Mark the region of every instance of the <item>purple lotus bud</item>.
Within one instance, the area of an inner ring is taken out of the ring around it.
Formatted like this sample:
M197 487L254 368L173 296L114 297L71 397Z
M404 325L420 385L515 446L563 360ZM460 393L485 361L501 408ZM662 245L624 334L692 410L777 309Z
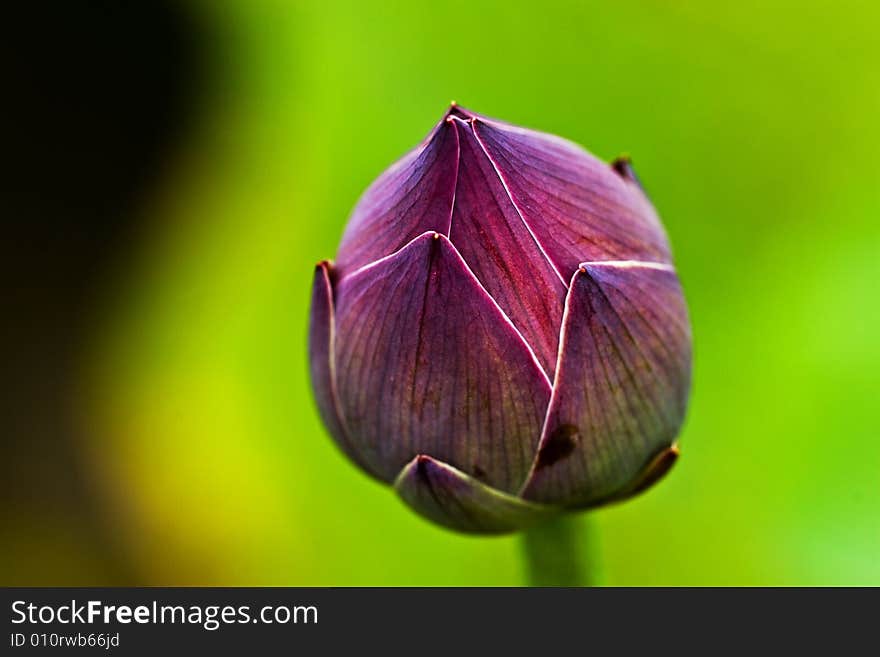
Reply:
M663 228L626 159L607 165L569 141L480 116L453 104L424 142L381 175L360 199L345 231L335 265L324 261L316 267L310 329L311 374L321 416L341 449L366 472L389 484L419 513L443 525L463 531L493 533L515 530L560 511L592 507L627 497L648 487L670 468L678 453L674 440L685 416L691 372L691 339L687 312Z

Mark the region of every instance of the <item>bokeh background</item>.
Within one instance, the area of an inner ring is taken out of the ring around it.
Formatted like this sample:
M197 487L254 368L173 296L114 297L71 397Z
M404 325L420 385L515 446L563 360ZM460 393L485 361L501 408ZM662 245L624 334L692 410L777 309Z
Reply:
M880 39L880 4L833 1L440 2L263 0L71 4L32 11L5 61L14 70L4 130L15 175L3 202L4 371L0 463L0 584L515 585L525 582L517 537L477 540L426 524L341 456L317 419L306 375L305 330L313 264L333 255L350 208L370 181L427 133L452 98L480 112L569 137L606 159L627 151L667 225L690 306L695 336L694 389L679 462L667 480L632 502L595 512L589 519L603 583L615 585L880 584Z

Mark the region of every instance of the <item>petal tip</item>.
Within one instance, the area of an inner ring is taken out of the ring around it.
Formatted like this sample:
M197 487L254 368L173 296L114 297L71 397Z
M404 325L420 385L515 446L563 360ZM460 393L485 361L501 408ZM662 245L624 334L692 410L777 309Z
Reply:
M632 485L616 496L614 500L620 500L634 496L647 490L667 475L680 457L680 446L676 442L661 450L653 456Z
M555 508L532 503L504 493L485 484L449 464L424 454L419 454L409 461L395 479L394 488L403 501L422 516L450 529L474 534L504 534L524 528L558 512Z
M405 466L404 471L412 467L417 475L422 478L427 478L429 469L432 467L441 467L440 463L431 457L420 453Z
M324 259L315 264L314 271L315 281L316 281L322 278L333 294L332 290L334 289L337 282L337 273L333 260Z
M473 117L473 113L459 105L457 101L451 100L445 114L445 118L447 122L454 118L468 120Z
M632 157L628 154L623 154L615 158L611 163L612 169L623 179L636 185L640 190L644 191L643 186L632 165Z

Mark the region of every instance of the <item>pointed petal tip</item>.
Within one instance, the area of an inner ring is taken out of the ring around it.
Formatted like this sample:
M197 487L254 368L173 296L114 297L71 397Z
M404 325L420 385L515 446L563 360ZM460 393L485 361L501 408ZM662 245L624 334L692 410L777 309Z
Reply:
M454 120L458 120L464 122L469 122L476 117L475 113L463 107L455 101L451 101L444 114L444 120L447 122L451 122Z
M485 472L485 481L500 491L515 492L529 468L550 395L550 383L527 344L471 272L451 241L439 231L425 231L394 254L342 277L336 291L336 365L341 415L365 458L391 482L415 454L427 453L445 462L464 465L468 473ZM371 364L384 363L380 369Z
M628 154L623 154L615 158L611 163L611 167L620 177L629 182L633 183L640 189L644 191L643 185L638 177L632 164L632 157Z
M629 173L632 168L632 159L629 153L623 153L614 159L610 164L613 170L623 177L629 177Z
M394 488L404 502L425 518L450 529L467 533L484 534L504 534L524 528L558 512L558 509L528 502L493 488L450 465L425 454L418 454L401 470L394 483Z
M611 501L621 501L637 495L647 490L666 476L678 460L680 456L680 449L677 442L662 449L652 457L631 485L613 497Z
M408 463L401 472L395 482L395 487L400 479L405 476L408 470L412 469L412 474L422 480L427 480L429 477L429 470L432 468L439 468L443 466L442 462L436 460L429 456L423 454L419 454Z
M672 441L680 431L685 412L690 376L690 335L683 298L675 271L664 265L634 261L583 262L572 277L561 341L564 346L536 464L520 494L527 499L575 508L589 508L643 491L661 478L673 465L679 453Z
M356 279L377 268L388 265L412 256L414 252L421 250L429 253L441 247L455 250L454 246L446 235L438 231L428 230L412 238L397 250L354 271L346 274L345 279Z
M445 115L419 144L390 166L372 182L359 199L349 219L336 255L336 266L339 279L398 250L414 237L428 230L448 233L450 224L458 171L459 149L459 132L454 125L448 125Z
M395 488L408 477L414 477L422 481L427 481L430 479L432 470L438 472L446 468L454 473L454 469L443 462L424 454L418 454L406 464L397 477L394 483Z
M334 262L328 259L324 259L315 264L314 270L315 284L319 280L324 280L325 284L328 288L332 297L338 281L338 274Z
M361 457L353 446L343 417L340 412L335 375L334 335L335 313L333 270L331 261L324 260L316 263L313 283L308 332L308 359L314 397L321 419L335 442L347 456L372 476L381 479L378 472L374 469Z
M402 255L407 249L422 248L431 249L439 247L441 244L445 246L452 246L447 236L441 232L430 230L419 235L401 248L397 253Z
M593 281L596 273L595 269L596 265L592 262L581 262L578 266L571 278L569 285L570 290L575 284L587 279Z

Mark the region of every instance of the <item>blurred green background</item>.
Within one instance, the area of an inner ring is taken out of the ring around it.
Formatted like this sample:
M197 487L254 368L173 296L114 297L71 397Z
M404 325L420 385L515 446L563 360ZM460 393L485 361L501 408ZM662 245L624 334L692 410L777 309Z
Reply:
M666 225L689 303L695 335L694 386L680 462L665 481L634 501L590 514L603 583L613 585L779 585L880 584L880 70L880 5L869 2L498 2L471 0L466 3L206 0L185 6L186 30L197 65L184 85L187 108L153 174L119 215L137 222L126 243L95 277L70 366L64 370L66 450L43 436L40 450L19 449L45 410L36 399L5 441L7 467L20 475L4 492L0 563L3 584L520 585L525 576L517 537L481 539L455 535L424 522L340 455L319 422L311 397L305 359L307 308L314 262L333 255L349 212L361 192L387 165L421 140L453 99L476 111L571 138L606 160L627 151ZM48 494L60 472L74 472L70 493Z

